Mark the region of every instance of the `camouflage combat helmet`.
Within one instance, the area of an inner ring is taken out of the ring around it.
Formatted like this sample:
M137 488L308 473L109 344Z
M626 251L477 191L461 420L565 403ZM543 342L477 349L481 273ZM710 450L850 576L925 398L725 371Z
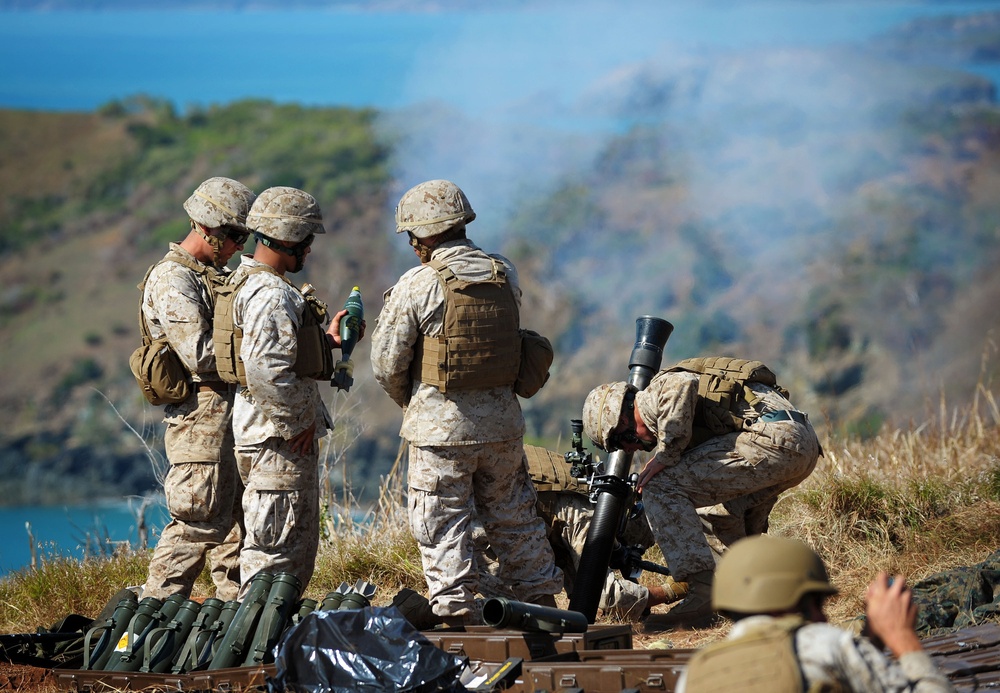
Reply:
M321 211L315 198L302 190L283 186L265 189L256 199L247 217L247 225L251 230L272 239L298 243L312 235L325 233Z
M247 214L255 199L255 195L248 187L233 179L222 177L214 177L202 182L182 206L191 219L207 229L213 229L225 226L232 226L246 231Z
M809 593L836 594L838 590L830 584L827 572L819 555L803 542L794 539L764 535L758 535L737 541L719 560L712 588L712 605L715 610L743 614L754 614L786 611L794 609L802 597Z
M627 383L621 381L598 386L589 393L584 403L583 414L584 432L600 449L607 450L608 441L611 431L617 427L622 411L623 402L627 388Z
M418 239L426 238L440 234L461 223L469 223L477 217L465 193L455 184L446 180L432 180L414 186L403 195L396 208L395 216L398 233L408 232Z

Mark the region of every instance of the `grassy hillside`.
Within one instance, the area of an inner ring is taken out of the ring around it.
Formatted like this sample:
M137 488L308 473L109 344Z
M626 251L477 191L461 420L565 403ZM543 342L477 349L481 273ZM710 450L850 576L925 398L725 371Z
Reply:
M552 380L524 405L531 441L564 448L569 426L591 386L624 376L637 315L655 314L676 324L664 361L713 353L759 358L773 367L803 409L829 434L869 436L885 422L900 425L926 418L942 395L959 405L996 380L995 340L1000 199L993 193L1000 178L1000 112L975 80L971 89L919 88L899 79L899 87L878 101L879 118L796 127L770 117L739 129L725 128L721 113L690 122L682 135L675 120L651 112L646 122L603 143L593 165L560 179L553 190L524 195L506 234L488 245L516 261L525 290L524 323L550 335L558 349ZM162 464L160 410L144 404L127 369L127 356L137 343L136 286L147 266L187 231L181 204L199 182L212 175L234 176L256 189L289 184L313 192L324 211L328 235L318 240L306 270L294 281L314 283L320 296L337 306L355 283L362 287L370 325L381 307L381 294L414 259L392 231L391 209L402 183L392 179L394 137L377 128L377 113L248 101L179 113L160 100L138 97L105 105L98 113L31 113L0 110L0 165L0 272L4 279L0 302L0 405L8 418L0 434L0 498L45 503L155 491ZM371 380L364 341L355 355L357 383L349 395L328 390L325 396L342 421L323 452L326 473L369 501L398 452L399 411ZM490 228L486 220L469 228L473 238ZM716 175L706 200L705 172Z

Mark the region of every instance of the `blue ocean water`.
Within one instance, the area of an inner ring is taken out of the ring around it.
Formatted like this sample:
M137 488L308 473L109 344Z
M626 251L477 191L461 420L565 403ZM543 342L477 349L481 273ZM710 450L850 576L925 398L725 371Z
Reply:
M370 106L388 110L418 103L445 103L478 116L540 100L571 100L614 70L655 55L862 41L917 17L944 14L966 14L1000 8L998 2L808 2L746 0L708 3L694 2L577 3L558 9L502 8L478 11L444 10L429 12L322 10L294 11L192 11L0 12L0 107L54 110L89 110L114 99L142 93L171 100L180 107L218 103L254 97L314 105Z
M109 555L117 543L124 542L136 548L139 540L136 511L139 503L124 500L106 503L71 506L25 506L0 508L0 530L4 539L0 544L0 576L31 566L33 542L36 558L40 561L52 556L68 556L80 559L89 556ZM152 544L169 519L163 504L153 504L144 511L149 540Z

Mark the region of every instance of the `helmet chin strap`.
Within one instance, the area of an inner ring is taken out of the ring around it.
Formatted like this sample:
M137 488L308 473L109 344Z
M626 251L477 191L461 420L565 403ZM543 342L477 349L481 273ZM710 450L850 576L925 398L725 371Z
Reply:
M296 260L296 266L290 271L295 274L303 269L306 250L309 247L310 243L304 241L290 247L285 246L266 236L258 232L254 232L256 241L271 249L286 255L294 256Z
M418 255L421 264L425 264L430 261L433 249L433 247L422 244L419 241L413 245Z
M423 240L410 233L410 244L416 251L422 265L430 261L433 249L443 243L460 238L465 238L465 223L461 224L456 224L454 227L432 237L437 239L433 246L429 246L423 243Z
M217 268L221 268L224 264L221 260L221 254L223 243L223 239L206 233L203 229L201 225L191 219L191 229L199 234L213 250L213 265Z

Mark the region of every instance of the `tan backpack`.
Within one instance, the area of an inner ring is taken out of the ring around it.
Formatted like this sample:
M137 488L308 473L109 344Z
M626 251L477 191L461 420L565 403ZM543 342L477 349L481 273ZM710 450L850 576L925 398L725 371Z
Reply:
M689 447L693 447L712 437L742 430L745 421L738 413L738 404L741 400L753 407L760 399L747 385L751 383L760 383L771 387L787 398L788 391L777 385L776 374L760 361L723 357L702 357L684 360L665 370L671 372L685 371L699 375L698 396L692 440Z

